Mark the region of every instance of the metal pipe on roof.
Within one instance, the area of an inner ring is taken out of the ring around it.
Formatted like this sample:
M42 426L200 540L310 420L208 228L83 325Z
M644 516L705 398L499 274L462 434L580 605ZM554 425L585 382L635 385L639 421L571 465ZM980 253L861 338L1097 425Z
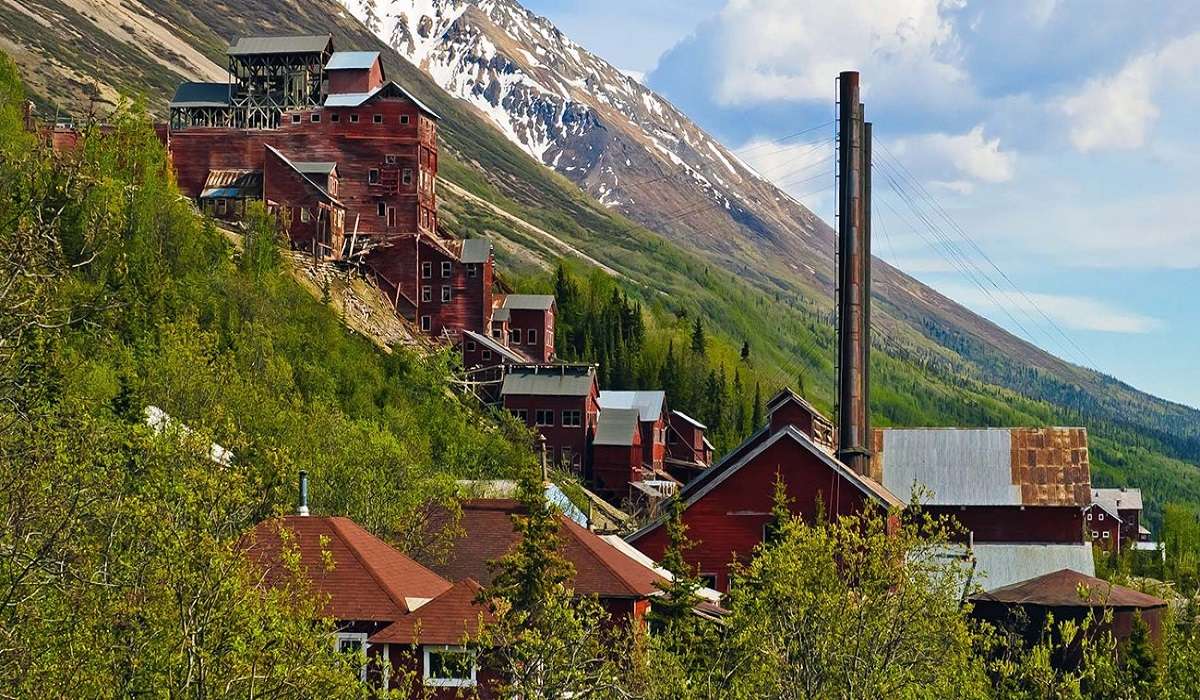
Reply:
M297 515L304 516L309 516L308 499L308 476L306 470L300 470L299 475L299 503L297 509Z

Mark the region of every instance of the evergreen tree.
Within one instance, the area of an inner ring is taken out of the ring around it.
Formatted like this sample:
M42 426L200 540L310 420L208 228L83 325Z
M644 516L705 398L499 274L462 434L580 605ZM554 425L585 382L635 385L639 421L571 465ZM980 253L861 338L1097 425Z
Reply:
M694 567L686 562L686 553L695 545L686 535L687 527L683 520L684 505L682 499L676 498L672 500L666 527L668 544L659 564L673 575L671 581L655 583L664 595L655 599L648 617L655 632L670 634L675 626L694 620L693 609L699 600L696 592L703 586Z
M501 598L507 601L513 610L524 612L536 618L543 604L557 587L564 586L574 575L573 565L558 553L558 535L559 525L555 508L545 498L543 485L538 475L530 470L519 480L517 498L525 513L514 516L513 530L519 535L519 542L509 553L490 565L496 573L491 586L484 592L487 599Z
M750 345L748 340L744 340L742 346L740 356L742 361L748 361L750 357Z
M701 317L697 316L694 321L691 338L691 348L693 353L699 356L704 356L706 349L706 336Z
M757 430L762 427L765 410L761 393L761 384L756 381L753 402L753 406L750 430Z

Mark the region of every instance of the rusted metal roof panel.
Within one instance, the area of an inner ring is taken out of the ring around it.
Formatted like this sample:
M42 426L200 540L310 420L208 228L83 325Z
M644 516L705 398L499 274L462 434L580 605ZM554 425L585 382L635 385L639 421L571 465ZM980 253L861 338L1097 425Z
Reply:
M1068 568L1064 568L1029 579L996 588L972 597L972 600L1053 607L1128 607L1146 609L1164 607L1168 604L1163 599L1129 588L1117 585Z
M933 505L1011 505L1086 506L1092 502L1086 430L1082 428L1006 428L952 429L884 429L876 439L877 461L882 467L883 484L896 494L909 494L917 483L933 492L927 503Z
M262 199L263 176L261 171L238 169L214 169L209 172L199 198Z

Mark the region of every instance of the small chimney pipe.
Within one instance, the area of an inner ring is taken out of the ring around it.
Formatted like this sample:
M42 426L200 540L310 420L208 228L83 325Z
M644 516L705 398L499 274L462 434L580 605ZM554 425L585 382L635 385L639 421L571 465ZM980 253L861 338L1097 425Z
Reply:
M543 434L539 434L541 470L543 483L548 482L549 480L549 472L546 439Z
M296 511L299 516L309 516L308 499L308 476L306 470L300 470L299 475L299 503Z

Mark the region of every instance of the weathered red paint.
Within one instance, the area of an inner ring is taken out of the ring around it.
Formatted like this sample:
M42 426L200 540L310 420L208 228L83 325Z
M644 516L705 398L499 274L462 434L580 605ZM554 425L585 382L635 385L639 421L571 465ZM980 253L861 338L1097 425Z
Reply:
M587 476L591 466L587 449L594 434L599 413L598 399L599 391L594 382L591 391L587 396L505 395L503 401L504 408L511 412L524 411L526 415L526 424L545 438L550 461L555 464L562 464L563 448L569 449L572 468L581 476ZM562 414L564 410L579 410L583 412L582 425L577 427L562 427ZM535 426L536 409L551 410L554 414L554 426Z
M593 445L591 481L596 490L620 503L622 499L629 495L629 483L641 480L641 470L643 450L640 430L631 430L631 444L627 446L615 445Z
M541 362L551 362L554 358L555 308L552 304L549 310L520 309L511 309L506 331L507 337L514 338L513 333L519 330L521 342L519 346L522 352ZM529 343L530 331L535 332L535 341ZM518 346L514 342L509 345Z
M978 543L1081 543L1084 523L1083 513L1079 508L1072 506L924 506L925 511L937 516L950 516L971 533L971 538Z

